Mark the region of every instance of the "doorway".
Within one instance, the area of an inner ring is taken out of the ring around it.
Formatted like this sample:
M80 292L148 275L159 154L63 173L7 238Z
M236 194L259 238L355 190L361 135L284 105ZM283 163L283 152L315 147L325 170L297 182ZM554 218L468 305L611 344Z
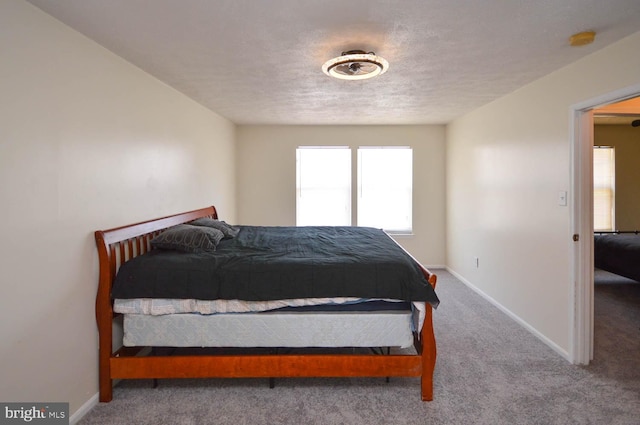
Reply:
M594 110L604 106L625 101L632 98L640 96L640 85L636 85L572 106L573 126L571 152L571 184L573 196L571 204L571 219L573 236L572 249L573 300L572 331L573 335L569 354L572 362L576 364L588 364L593 359L594 347L594 284L593 235L593 162L594 130Z

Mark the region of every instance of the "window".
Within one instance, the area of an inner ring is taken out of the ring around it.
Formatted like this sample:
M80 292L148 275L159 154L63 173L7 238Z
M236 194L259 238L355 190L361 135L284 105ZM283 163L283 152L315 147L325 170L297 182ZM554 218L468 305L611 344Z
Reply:
M351 150L347 147L304 147L297 149L297 162L296 171L297 177L296 198L296 221L298 226L317 225L325 225L338 226L351 224Z
M408 147L358 147L356 158L352 158L352 150L348 147L299 147L297 151L297 225L352 225L352 201L355 206L356 225L381 228L394 233L410 233L412 229L412 149ZM354 159L357 172L357 187L352 187L352 163Z
M593 184L594 214L594 231L613 231L615 228L614 211L615 203L615 151L613 147L601 146L594 146L593 174L594 180Z
M410 233L412 229L412 150L407 147L363 147L358 149L358 182L357 205L357 219L358 225L382 228L388 231L398 233Z

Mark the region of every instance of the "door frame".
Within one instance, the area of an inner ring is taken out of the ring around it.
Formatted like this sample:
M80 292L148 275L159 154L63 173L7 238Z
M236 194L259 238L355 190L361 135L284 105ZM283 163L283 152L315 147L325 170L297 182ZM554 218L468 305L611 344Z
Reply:
M593 135L594 131L593 120L593 109L609 104L640 96L640 84L636 84L572 105L570 111L571 153L570 152L572 198L570 216L572 235L578 235L578 240L571 240L571 273L573 281L571 298L571 333L569 355L571 362L575 364L588 364L593 359L594 343L594 296L593 273L594 268L593 249Z

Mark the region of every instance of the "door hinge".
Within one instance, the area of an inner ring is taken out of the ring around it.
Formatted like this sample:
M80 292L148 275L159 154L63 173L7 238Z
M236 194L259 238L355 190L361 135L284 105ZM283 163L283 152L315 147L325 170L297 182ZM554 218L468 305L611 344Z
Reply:
M573 237L573 241L577 241L575 242L579 241L579 234L574 234Z

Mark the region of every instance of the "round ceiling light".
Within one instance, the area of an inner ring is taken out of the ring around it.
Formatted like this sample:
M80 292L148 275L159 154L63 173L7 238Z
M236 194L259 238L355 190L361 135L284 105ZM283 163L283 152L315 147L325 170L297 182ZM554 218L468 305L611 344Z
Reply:
M382 74L387 71L389 64L384 58L377 56L372 52L367 52L360 50L350 50L352 51L343 52L341 56L328 60L322 67L324 73L335 78L349 80L358 80L371 78Z

